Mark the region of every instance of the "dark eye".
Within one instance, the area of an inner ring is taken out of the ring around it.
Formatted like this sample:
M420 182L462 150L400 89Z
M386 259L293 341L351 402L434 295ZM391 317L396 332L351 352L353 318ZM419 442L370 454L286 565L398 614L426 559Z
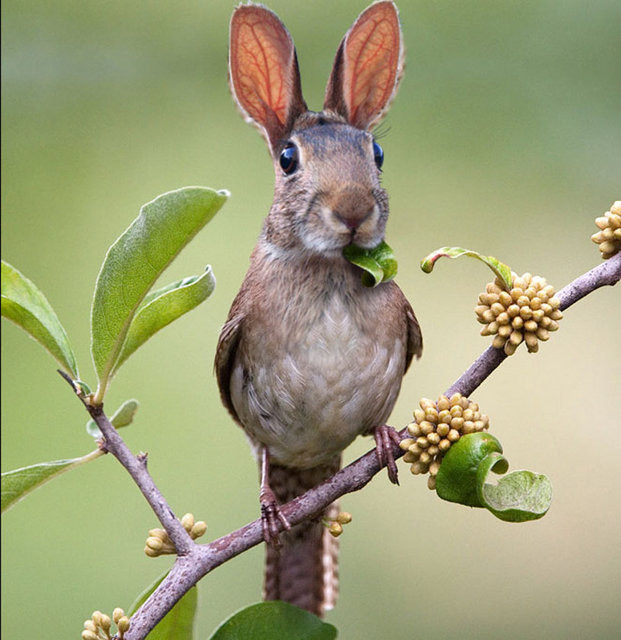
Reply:
M288 175L293 173L297 169L298 163L298 154L297 147L292 143L288 143L280 154L279 163L284 173Z
M383 150L379 144L375 140L373 143L374 160L378 169L382 168L384 158L384 154Z

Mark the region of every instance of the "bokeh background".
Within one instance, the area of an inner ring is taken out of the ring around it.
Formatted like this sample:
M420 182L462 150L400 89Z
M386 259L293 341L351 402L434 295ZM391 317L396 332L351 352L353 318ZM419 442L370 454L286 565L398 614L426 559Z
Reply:
M256 470L243 436L220 405L212 365L218 332L247 267L249 255L271 201L273 173L262 139L236 114L226 83L227 29L233 1L152 1L5 0L2 4L3 255L45 291L72 338L85 380L94 381L89 354L89 311L93 285L106 250L148 200L165 191L193 183L231 190L231 200L164 275L167 282L213 265L219 284L211 300L154 338L121 369L106 402L110 410L131 396L142 402L135 424L122 433L134 451L148 451L153 476L178 515L190 510L208 522L210 539L224 534L258 516ZM427 0L400 0L408 69L380 139L386 154L384 181L392 200L387 238L400 260L399 282L414 306L425 335L425 356L407 375L391 423L405 426L419 397L440 394L487 346L472 315L475 297L491 276L475 261L441 262L432 276L421 273L418 260L437 246L456 244L496 255L517 271L539 272L558 288L601 261L591 240L594 219L620 198L621 90L618 41L621 5L617 0ZM554 505L542 521L512 526L484 512L442 502L403 466L400 489L390 486L384 474L341 504L355 516L342 539L342 595L337 609L328 616L344 638L613 638L620 630L621 567L618 459L621 452L619 290L598 291L567 312L559 333L534 356L521 349L475 393L512 465L547 473L554 484ZM3 515L3 571L2 630L10 638L79 637L82 622L94 610L125 606L170 563L170 559L150 560L141 552L147 531L157 522L116 460L108 457L66 474ZM41 461L82 455L92 448L82 408L55 372L54 362L16 327L3 322L3 471ZM307 102L318 110L337 44L365 2L270 0L296 40ZM196 638L206 638L223 618L260 597L263 548L256 548L219 569L201 582ZM367 451L371 442L360 438L345 454L348 461Z

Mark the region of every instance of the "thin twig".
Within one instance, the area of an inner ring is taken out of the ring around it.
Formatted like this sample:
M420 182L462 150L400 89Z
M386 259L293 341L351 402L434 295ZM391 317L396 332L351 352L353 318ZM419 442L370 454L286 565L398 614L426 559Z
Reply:
M142 640L185 593L205 575L225 562L263 541L261 519L257 520L206 545L190 545L186 554L178 558L169 574L132 618L130 629L125 635L126 640ZM375 450L373 449L318 486L282 506L283 513L292 525L313 517L341 496L362 489L380 469ZM563 310L601 286L616 284L621 278L621 252L590 271L580 276L557 293ZM146 469L136 474L133 463L139 465L107 419L101 420L104 426L93 416L105 437L110 451L119 459L139 485L166 529L171 534L160 514L163 508L159 501L155 506L151 501L153 495L158 496L167 511L163 515L175 518L150 478L152 489L144 491ZM497 368L506 357L504 351L489 347L444 394L451 395L456 392L469 395ZM395 450L395 457L400 457L404 452ZM125 451L132 457L131 461L127 460ZM86 405L92 415L92 409ZM119 455L123 451L123 460ZM405 436L405 429L400 433Z
M196 545L175 515L148 472L146 462L146 454L134 456L103 411L103 405L94 405L89 400L65 373L59 370L59 374L69 383L104 436L103 449L116 457L132 478L141 491L175 546L179 556L187 555Z

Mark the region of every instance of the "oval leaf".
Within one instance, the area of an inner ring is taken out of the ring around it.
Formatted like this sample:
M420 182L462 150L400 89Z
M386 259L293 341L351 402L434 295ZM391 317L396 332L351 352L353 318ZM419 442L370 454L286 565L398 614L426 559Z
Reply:
M62 367L64 371L74 379L78 378L77 366L75 357L67 335L56 314L45 297L35 285L16 269L2 260L1 267L1 314L15 323L22 328L33 338L46 348Z
M436 477L436 489L438 496L445 500L462 504L469 506L480 507L484 506L479 497L477 489L477 474L480 464L492 453L502 453L502 447L499 441L491 434L484 432L478 432L465 435L452 445L443 459Z
M134 416L139 407L138 401L134 399L130 399L123 403L110 419L111 424L117 429L129 426L133 421ZM94 420L89 420L86 426L87 433L98 440L103 437L103 435Z
M538 474L525 470L518 470L500 478L497 484L491 484L483 482L479 483L479 494L482 504L497 517L502 520L510 522L522 522L539 519L545 515L549 509L552 497L552 490L551 483L548 477L542 474Z
M182 597L146 637L149 640L192 640L194 621L197 605L197 589L195 585ZM133 604L128 615L131 617L147 600L168 574L167 572L161 576L141 594Z
M306 611L287 603L278 601L269 601L252 605L236 613L222 624L211 637L210 640L273 640L277 638L285 638L289 640L332 640L337 637L337 631L335 627L324 622L316 616Z
M397 275L398 264L393 252L389 245L382 241L379 245L372 249L366 249L351 245L346 246L343 250L344 257L350 262L363 270L362 279L362 283L368 287L374 287L381 283L392 280Z
M145 303L140 305L131 323L119 357L113 369L113 374L128 357L154 334L184 314L193 309L209 297L215 288L215 278L209 265L201 276L192 276L167 286L151 293L145 298Z
M457 258L464 256L472 257L481 261L487 265L501 282L506 290L510 291L513 285L513 278L509 267L492 256L485 256L475 251L456 247L443 247L431 253L421 261L421 269L426 273L431 273L436 262L440 257Z
M45 462L9 471L1 474L1 509L2 513L33 491L55 477L69 470L103 455L102 451L98 449L82 457L73 459Z
M228 197L228 192L199 187L186 187L160 196L142 207L139 216L109 249L98 277L91 312L91 351L99 381L95 401L101 402L113 368L119 356L133 317L141 302L159 276L181 250L216 213Z

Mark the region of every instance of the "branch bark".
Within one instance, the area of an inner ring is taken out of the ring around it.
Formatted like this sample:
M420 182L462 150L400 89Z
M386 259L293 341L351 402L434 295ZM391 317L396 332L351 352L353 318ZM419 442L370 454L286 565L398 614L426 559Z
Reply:
M90 406L81 398L106 438L106 448L115 455L134 479L180 552L168 576L132 618L130 628L125 635L126 640L142 640L184 594L205 575L225 562L262 542L262 528L260 519L205 545L196 545L189 537L172 512L138 458L134 457L101 410ZM341 496L362 489L380 469L375 450L373 449L321 484L283 506L283 513L292 525L311 518ZM621 278L621 252L576 279L558 292L562 311L599 287L616 284ZM505 351L489 347L445 393L448 397L456 392L469 396L506 358ZM403 456L403 451L395 449L395 458ZM400 434L404 438L407 432L404 428Z
M192 550L195 544L188 533L175 516L167 502L155 484L147 469L147 454L141 454L135 457L103 411L103 405L96 405L91 403L76 386L67 374L60 370L58 372L70 385L104 436L104 441L101 445L102 450L111 453L124 467L137 485L176 547L179 556L184 556Z

